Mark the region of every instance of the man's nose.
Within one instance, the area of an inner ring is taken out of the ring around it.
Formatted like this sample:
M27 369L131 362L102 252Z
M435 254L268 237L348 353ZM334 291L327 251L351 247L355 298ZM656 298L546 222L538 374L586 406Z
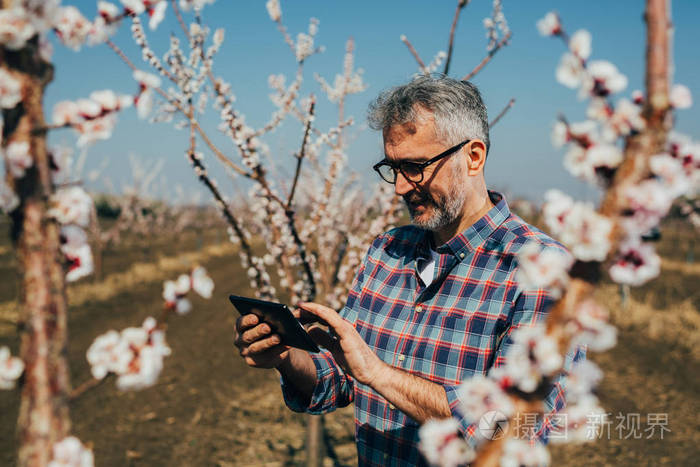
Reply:
M398 170L396 174L395 187L395 191L396 195L402 196L411 191L414 187L412 183L406 179L404 175Z

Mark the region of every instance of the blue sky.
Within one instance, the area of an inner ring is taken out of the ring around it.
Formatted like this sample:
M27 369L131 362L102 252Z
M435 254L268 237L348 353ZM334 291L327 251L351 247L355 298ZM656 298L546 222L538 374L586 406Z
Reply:
M598 0L576 1L534 0L503 0L503 8L513 34L511 44L500 51L493 60L473 81L481 88L491 117L496 115L512 96L518 102L491 132L492 147L486 169L489 186L538 201L549 187L563 188L581 199L595 199L596 190L574 180L561 166L563 151L551 147L549 133L558 113L563 113L572 121L584 120L585 108L573 91L556 83L553 73L564 50L563 42L539 36L534 23L550 10L558 10L569 33L585 27L593 34L593 59L611 60L630 80L624 96L643 86L645 33L642 0ZM367 91L350 97L346 113L357 121L348 150L350 168L372 177L369 167L381 157L381 136L363 127L367 105L382 89L405 82L418 70L413 59L398 37L406 34L426 62L438 51L445 50L456 1L303 1L282 1L283 21L293 36L306 30L310 16L320 20L316 44L325 46L325 52L308 60L302 93L321 93L312 75L316 72L330 81L341 69L345 41L352 36L356 43L356 66L363 68ZM294 75L295 60L267 13L264 0L219 0L204 10L204 21L213 28L224 27L227 35L213 71L232 84L238 108L254 126L264 124L274 109L268 98L267 77L274 72ZM149 124L136 118L134 110L122 112L113 138L90 147L86 165L88 170L107 164L106 172L117 187L130 179L129 152L146 161L166 160L160 182L170 187L181 185L189 192L199 186L183 155L188 137L168 124ZM93 90L109 88L119 92L132 93L137 89L129 71L105 45L84 49L77 53L58 45L54 55L55 79L46 92L47 114L57 100L84 98ZM700 27L700 2L693 0L673 0L675 82L686 84L700 101ZM465 75L483 58L487 41L482 21L492 9L491 0L472 0L459 21L450 75L457 77ZM266 139L281 166L288 165L302 138L296 126L289 123ZM148 39L159 55L166 51L169 33L180 31L170 10L164 22ZM677 130L700 138L700 107L677 112ZM124 24L115 39L135 63L143 63ZM216 112L212 112L202 123L222 147L236 157L231 144L218 134ZM204 152L211 172L229 194L235 190L213 156ZM319 104L316 123L323 129L335 123L335 109L328 103ZM75 5L89 18L96 12L96 1L63 1ZM73 143L72 133L65 130L51 136L53 142ZM102 181L92 185L97 189L106 189Z

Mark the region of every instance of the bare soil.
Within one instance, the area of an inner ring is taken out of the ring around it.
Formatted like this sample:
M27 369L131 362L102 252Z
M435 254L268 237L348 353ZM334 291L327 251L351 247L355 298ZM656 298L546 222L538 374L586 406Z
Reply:
M170 319L167 337L173 351L156 386L137 393L119 393L112 378L70 403L75 435L94 448L97 466L271 466L302 465L304 457L306 415L292 413L283 405L276 372L247 368L233 347L233 325L237 316L225 297L232 292L244 294L249 291L234 252L209 257L205 264L217 284L212 300L193 299L193 312ZM605 378L599 391L603 405L611 415L610 436L584 445L552 445L553 465L591 466L618 465L698 465L700 453L700 364L687 337L699 332L692 317L681 334L675 335L673 329L650 334L650 322L621 325L618 346L605 354L588 354L605 370ZM85 352L95 337L107 330L139 325L148 316L160 316L162 278L158 276L116 292L109 301L89 300L71 308L69 357L74 386L90 378ZM623 312L635 314L635 307L653 306L670 315L682 303L692 302L696 316L700 268L665 274L642 290L633 293ZM105 252L105 278L137 261L155 261L158 257L215 243L218 239L210 235L204 239L188 236L153 248L133 249L116 248ZM332 449L326 465L356 465L351 407L324 417L328 444ZM20 390L0 391L0 465L14 466L16 447L15 430ZM648 432L636 439L629 429L618 430L618 415L640 414L640 431L648 427L648 414L667 413L669 432L646 439ZM15 268L11 248L0 249L0 303L16 299ZM15 333L0 329L0 345L9 345L14 355L19 347ZM667 257L675 261L686 261L688 251L666 247ZM610 306L621 306L615 292L605 300ZM183 264L183 273L191 265Z

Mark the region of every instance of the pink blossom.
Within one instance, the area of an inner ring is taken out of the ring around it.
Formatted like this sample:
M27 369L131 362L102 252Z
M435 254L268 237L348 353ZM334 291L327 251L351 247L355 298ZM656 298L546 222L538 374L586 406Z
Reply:
M669 95L670 101L671 106L678 109L686 109L692 106L692 95L690 90L686 86L679 84L674 84L671 90Z
M419 434L420 441L419 449L431 466L455 467L469 463L475 459L476 454L473 450L460 435L459 431L459 422L453 418L449 418L444 420L429 420L420 427Z
M566 325L566 331L571 336L572 346L579 345L586 345L591 351L602 352L608 350L615 346L617 341L617 330L613 325L609 324L609 315L608 311L593 300L589 299L580 304L576 310L576 314Z
M17 80L9 73L0 67L0 108L10 109L15 107L22 99L22 94L21 83Z
M660 271L661 261L651 245L642 243L637 240L630 241L628 240L621 244L619 250L619 254L609 271L610 277L617 283L639 286L659 275Z
M48 211L48 215L54 218L61 224L75 224L84 227L88 227L90 220L90 215L92 208L92 198L86 193L84 189L78 186L72 186L59 189L51 198L52 206Z
M537 21L537 28L539 32L542 36L551 36L558 35L562 33L562 29L560 20L558 15L554 12L548 12L543 18Z
M591 35L586 29L581 29L572 35L569 41L569 48L572 53L576 56L582 60L587 60L590 55L591 51Z
M525 440L512 438L506 441L503 449L503 453L500 460L500 467L539 467L548 466L551 460L550 455L546 448L539 442L532 443Z
M268 0L266 3L266 8L271 19L271 20L276 22L280 20L282 14L280 6L279 0Z
M7 167L11 175L16 178L20 178L24 176L27 169L33 166L33 159L30 153L30 146L28 142L23 141L21 142L12 142L6 147L5 154Z
M539 243L531 241L523 246L518 253L518 267L516 273L516 278L521 287L526 290L535 289L547 289L554 298L559 298L569 281L568 271L573 263L573 258L567 253L563 253L552 248L543 249Z
M8 8L6 9L0 9L0 43L11 50L18 50L24 47L27 41L37 33L25 11L23 8Z
M53 445L53 453L52 460L48 463L48 467L94 467L94 456L92 451L83 445L79 439L73 436L69 436Z
M0 390L6 390L13 389L16 382L24 371L24 363L20 358L11 356L8 346L2 346L0 349Z
M77 52L86 41L91 30L92 25L80 12L75 6L67 6L60 8L58 17L54 23L54 27L63 44Z

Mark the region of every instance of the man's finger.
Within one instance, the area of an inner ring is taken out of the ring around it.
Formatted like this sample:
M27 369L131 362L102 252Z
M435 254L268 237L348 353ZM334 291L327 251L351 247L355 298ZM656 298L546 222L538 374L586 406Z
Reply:
M241 334L241 341L247 344L251 344L259 340L266 335L270 334L271 330L270 326L266 323L262 323L246 331Z
M346 328L347 323L344 319L340 317L336 311L328 307L319 304L308 302L300 302L298 306L314 315L329 326L335 330L338 335L341 335L342 331Z
M278 334L274 334L266 338L259 340L249 345L245 351L244 351L246 355L253 355L261 353L269 350L274 347L278 346L282 342Z
M236 323L236 328L241 332L253 327L259 323L259 320L257 316L251 313L240 316Z

